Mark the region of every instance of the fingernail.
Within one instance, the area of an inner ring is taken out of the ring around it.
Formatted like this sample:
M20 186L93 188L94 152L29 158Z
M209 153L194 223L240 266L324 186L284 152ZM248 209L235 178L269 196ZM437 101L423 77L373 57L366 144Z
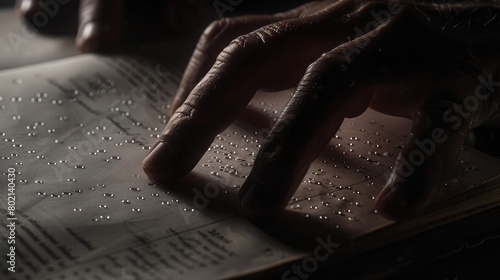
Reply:
M84 52L90 52L98 50L103 44L106 28L102 23L94 22L87 22L80 30L77 37L77 44L80 49Z
M172 164L173 160L173 153L170 147L166 142L160 141L150 153L146 157L143 161L143 169L150 179L158 182L167 181L171 180L172 174L171 170L175 170L175 166Z
M100 34L101 30L101 25L95 22L88 22L84 24L84 25L81 29L79 34L80 38L85 39L87 39L93 37Z
M25 15L29 13L34 7L33 8L34 1L32 0L23 0L21 3L20 7L19 5L19 11L21 14L25 14Z

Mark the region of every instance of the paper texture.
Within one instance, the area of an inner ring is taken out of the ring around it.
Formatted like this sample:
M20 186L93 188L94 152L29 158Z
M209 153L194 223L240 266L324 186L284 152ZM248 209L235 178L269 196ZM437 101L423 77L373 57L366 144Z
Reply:
M186 195L173 191L169 186L156 186L148 180L141 170L142 160L168 120L167 109L179 82L180 72L165 65L151 64L135 58L83 55L56 62L6 71L0 74L1 89L0 94L0 162L2 186L8 186L9 178L14 177L15 211L9 211L9 188L2 188L1 198L2 226L0 233L7 238L11 232L7 225L15 223L15 273L9 271L10 264L2 261L2 279L220 279L260 270L306 256L305 252L295 249L268 235L232 211L217 210L213 205L222 201L234 201L234 196L250 171L254 157L272 122L284 104L289 93L259 94L252 102L253 110L245 113L239 121L219 136L192 173L198 178L193 185L185 184ZM373 199L383 185L408 130L409 121L389 117L370 111L358 118L346 120L338 134L315 163L287 207L287 211L298 213L297 226L312 221L330 228L335 241L342 243L391 224L373 210ZM499 161L471 150L464 150L455 170L443 192L443 196L463 192L497 176ZM10 245L4 241L1 246L4 255L10 252ZM181 182L175 188L183 187Z

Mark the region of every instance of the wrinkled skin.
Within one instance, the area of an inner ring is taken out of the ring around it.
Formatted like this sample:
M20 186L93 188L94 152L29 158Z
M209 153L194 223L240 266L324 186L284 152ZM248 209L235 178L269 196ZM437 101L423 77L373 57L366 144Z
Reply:
M173 105L172 116L160 137L143 163L145 173L154 181L163 182L178 180L190 172L218 134L231 124L259 89L281 90L295 87L295 92L259 151L250 175L240 190L241 209L247 215L256 219L272 216L285 206L302 180L308 168L331 139L344 119L358 116L369 107L385 114L400 116L413 120L411 135L399 156L390 178L376 200L376 207L387 219L400 220L419 215L435 198L461 149L467 134L472 128L483 125L498 126L500 118L499 68L500 48L500 19L498 7L478 4L455 4L433 5L401 2L338 0L313 2L281 14L239 17L216 21L209 26L201 38L185 73ZM405 166L405 162L413 163L411 173ZM426 143L426 152L422 152L422 143Z
M310 165L334 135L344 118L358 116L368 107L387 114L405 117L413 120L412 134L399 156L391 177L375 202L380 213L389 219L398 220L418 215L433 201L458 154L469 131L478 126L500 127L499 94L500 23L499 7L483 4L450 4L434 5L384 0L379 1L331 0L312 2L280 14L242 16L215 21L204 32L187 68L172 107L172 117L144 163L144 170L152 180L162 182L181 179L193 168L216 136L236 118L258 89L279 90L296 87L295 93L262 146L250 175L240 191L241 210L249 216L255 218L268 217L281 210L289 200ZM177 34L195 34L216 17L211 0L154 0L145 5L138 0L69 0L51 20L56 29L62 26L59 16L79 12L76 45L84 52L104 50L140 40L156 39ZM19 13L30 22L42 8L38 0L22 0L19 5ZM419 157L417 152L422 152L422 143L427 143L425 156Z

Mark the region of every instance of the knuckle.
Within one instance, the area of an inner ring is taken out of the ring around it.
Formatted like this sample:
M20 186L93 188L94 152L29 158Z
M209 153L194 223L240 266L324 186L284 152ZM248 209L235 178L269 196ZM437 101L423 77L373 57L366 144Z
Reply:
M468 128L472 118L474 118L475 112L465 112L460 98L452 94L444 93L444 94L436 96L424 102L417 111L416 120L421 129L441 128L448 132L453 132L459 134L463 133L463 130Z
M369 13L372 11L382 9L382 8L387 6L387 1L356 1L358 2L357 6L358 4L357 12L362 14Z
M266 36L266 32L258 32L256 31L251 33L239 36L235 39L231 41L229 45L221 52L218 58L218 62L227 62L236 58L241 59L247 58L251 58L255 55L259 53L265 45L267 34Z
M430 99L423 103L419 110L422 115L430 116L430 117L438 119L446 110L452 109L457 106L461 105L460 99L452 94L445 93L434 97Z
M216 20L210 23L201 36L200 43L204 45L211 42L219 37L228 27L231 23L229 22L232 20L228 19L224 18L225 19Z
M229 53L234 53L244 55L248 55L256 53L261 51L265 48L269 48L271 43L278 38L287 33L288 29L289 31L288 25L283 22L277 22L279 23L270 24L260 28L252 32L239 36L230 43L228 47L225 51Z
M201 37L203 42L210 43L214 43L212 42L221 39L219 38L224 38L224 34L230 34L242 32L239 30L247 30L247 25L251 24L246 16L241 16L243 17L224 18L211 22L204 31Z
M250 33L240 36L231 42L232 44L236 44L243 47L247 47L251 48L259 45L264 44L270 39L274 37L279 34L280 28L277 24L270 24L272 25L265 26L254 31Z
M197 111L196 106L186 101L178 108L172 116L172 119L176 121L176 122L180 122L187 121L193 119L194 116Z
M303 81L309 83L307 84L313 83L313 84L326 82L331 83L336 83L346 78L348 70L348 67L345 59L341 53L336 52L322 55L318 60L309 65L304 76Z

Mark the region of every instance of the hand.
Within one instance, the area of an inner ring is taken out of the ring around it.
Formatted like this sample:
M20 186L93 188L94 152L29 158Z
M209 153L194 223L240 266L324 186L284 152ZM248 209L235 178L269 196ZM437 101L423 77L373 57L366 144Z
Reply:
M184 75L173 106L174 112L164 131L143 163L144 171L152 180L162 182L176 180L188 174L210 145L216 135L224 130L242 111L259 88L279 90L296 87L294 94L260 149L251 172L240 192L241 209L251 218L265 217L278 211L286 205L306 173L310 164L330 141L344 119L358 116L369 107L383 113L413 119L411 136L399 155L390 178L376 200L376 205L380 213L390 219L399 220L420 214L434 199L457 158L469 130L475 127L500 123L499 63L500 53L500 19L498 7L478 4L420 4L391 1L364 1L343 0L313 2L285 13L265 16L248 16L217 21L209 27L201 38Z
M79 49L84 52L90 52L108 49L128 43L161 38L183 34L198 34L208 23L217 17L211 1L207 0L190 1L180 0L158 0L150 1L126 0L22 0L19 6L20 15L39 31L47 33L66 33L71 32L71 23L78 11L79 16L76 43Z

